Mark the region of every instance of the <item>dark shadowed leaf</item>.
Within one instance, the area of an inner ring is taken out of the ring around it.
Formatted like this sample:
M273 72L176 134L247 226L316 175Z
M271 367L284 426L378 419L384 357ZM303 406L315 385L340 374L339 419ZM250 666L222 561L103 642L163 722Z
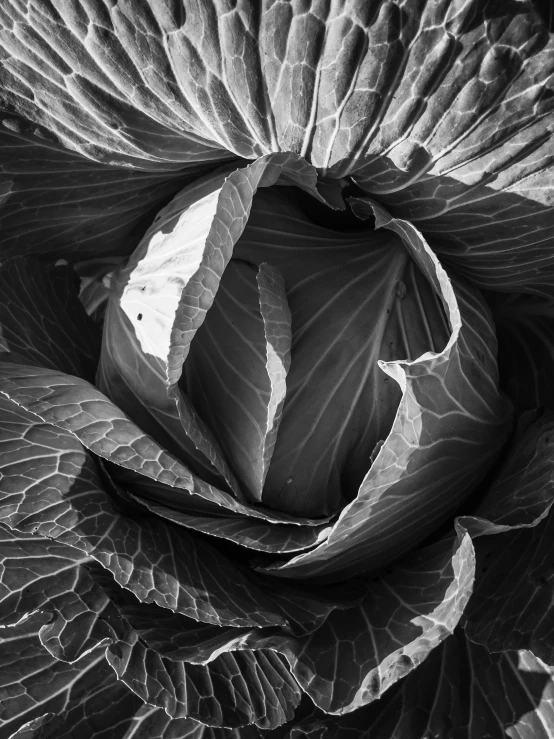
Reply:
M82 377L88 380L94 379L100 352L100 332L87 315L79 300L78 277L69 265L45 264L36 260L17 257L3 262L0 268L0 291L2 298L0 305L0 350L18 353L31 364L57 370Z
M0 198L2 202L0 221L3 237L0 251L2 258L19 255L35 255L53 258L67 257L73 260L128 254L132 252L157 211L177 191L215 166L218 162L165 164L157 171L139 171L126 166L115 166L92 161L85 155L67 149L67 137L58 138L47 128L35 125L11 112L0 114ZM228 158L222 151L219 158Z
M328 524L317 526L299 526L271 523L242 516L224 517L210 516L188 513L132 495L133 500L156 515L186 527L218 538L222 538L257 551L276 554L281 554L305 550L323 541L330 531Z
M554 554L552 544L554 536L554 517L551 513L534 527L480 538L475 543L477 565L475 590L467 609L465 629L470 639L494 652L501 652L506 650L529 649L549 664L554 664L554 607L552 601L552 591L554 584Z
M541 406L545 406L554 409L554 387L552 380L554 369L554 301L545 299L532 295L489 293L488 298L494 317L498 341L499 353L498 357L502 387L511 399L517 410L522 411Z
M546 517L554 501L554 411L543 410L525 412L521 417L509 445L503 455L496 479L470 516L463 516L460 521L473 537L535 526Z

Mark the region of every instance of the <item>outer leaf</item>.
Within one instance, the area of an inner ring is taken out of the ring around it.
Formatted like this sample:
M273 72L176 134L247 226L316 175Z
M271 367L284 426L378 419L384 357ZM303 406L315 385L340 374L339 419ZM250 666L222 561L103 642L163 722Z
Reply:
M340 714L351 712L377 699L395 683L420 665L428 656L456 627L462 615L472 590L475 564L473 547L469 536L461 531L453 549L451 539L420 551L374 579L368 593L360 603L344 614L337 611L330 614L322 626L312 634L295 640L275 636L268 638L266 646L276 649L285 655L298 682L318 707L329 713Z
M286 393L286 376L290 366L291 318L281 274L267 263L262 263L259 268L238 260L231 260L221 280L215 301L196 337L187 360L185 388L202 416L214 430L250 499L259 502L272 458Z
M106 663L101 649L90 652L72 665L59 661L43 648L38 637L38 631L49 618L45 614L34 614L24 625L8 628L2 631L0 695L0 736L5 739L23 723L47 713L60 713L71 705L82 701L91 679L95 682L100 675L106 676L111 671Z
M361 485L356 499L344 509L326 540L317 547L284 563L270 566L265 571L275 575L306 578L317 576L338 578L354 572L378 568L413 546L456 510L493 463L510 428L510 410L497 388L494 331L481 297L465 283L450 279L423 238L414 227L404 221L392 220L380 206L373 204L378 227L383 225L402 236L406 248L441 298L452 329L451 337L442 352L426 352L417 359L380 362L379 367L400 386L402 397L391 429ZM368 207L359 200L358 209Z
M292 718L295 708L300 701L300 689L279 656L270 651L241 651L221 655L207 665L195 665L164 659L156 652L147 648L138 640L125 643L119 643L108 649L108 659L120 679L146 702L162 707L172 718L189 717L208 725L237 727L254 723L263 728L274 728Z
M141 603L111 580L102 569L95 571L94 560L82 556L76 549L34 536L12 533L2 528L3 573L0 582L0 613L6 616L35 609L24 624L33 624L37 616L44 614L47 621L40 626L37 637L55 659L73 663L100 646L109 645L115 667L121 667L122 655L128 655L121 673L128 686L146 700L157 678L163 682L162 694L152 695L148 702L164 706L176 717L194 716L215 725L248 721L249 717L262 725L277 725L291 717L299 695L299 688L274 654L249 653L217 656L230 650L248 648L249 640L255 647L257 636L254 630L208 626L154 605ZM68 721L57 716L42 727L39 736L63 734ZM101 712L96 685L82 695L83 709ZM160 664L142 690L137 685L140 670L137 663L145 659L145 671ZM177 679L174 689L176 704L172 710L167 701L168 680ZM115 733L123 720L130 724L131 715L119 715ZM23 665L23 680L32 672L32 665ZM106 727L103 718L95 717L92 724ZM4 634L13 633L14 626L4 628ZM214 681L213 695L210 699L210 681ZM227 679L235 686L231 691L226 686ZM186 690L177 676L182 673ZM89 717L77 717L78 724ZM132 645L132 657L126 653ZM151 725L159 723L152 716ZM239 676L244 683L236 684ZM93 728L84 726L85 733ZM278 679L284 684L278 688Z
M99 356L100 337L96 328L85 312L78 298L78 279L72 268L67 265L46 265L37 261L18 257L4 262L0 268L0 289L2 296L0 307L0 348L4 351L15 352L24 357L31 364L58 370L93 380Z
M291 731L291 739L308 736L312 739L422 739L428 737L455 737L461 739L506 739L550 739L554 730L554 681L550 670L529 652L490 654L483 648L464 639L463 631L459 630L430 655L427 661L393 688L387 696L363 709L341 718L307 723Z
M132 591L140 600L151 602L205 622L238 627L243 626L284 624L283 617L273 612L274 607L243 571L202 540L189 536L185 530L152 518L137 520L120 515L103 488L94 461L71 434L43 423L37 417L4 400L0 428L0 462L3 473L0 483L2 521L23 533L32 532L74 547L95 559L113 574L118 584Z
M11 696L5 705L14 718L0 727L0 737L6 739L16 727L25 721L16 733L10 736L19 739L72 739L76 736L86 739L136 739L140 736L149 739L182 739L191 729L191 720L171 720L163 710L143 705L141 700L121 682L103 658L98 662L87 663L86 658L71 667L61 662L48 661L49 654L41 649L37 636L30 632L26 638L13 639L13 648L23 648L25 657L19 664L21 674L20 685L30 691L27 697L23 692L19 697ZM47 708L54 711L27 722L27 717ZM5 679L9 674L3 671L2 675ZM15 686L14 682L8 689L12 691ZM27 668L30 674L24 675Z
M552 72L554 65L554 40L539 17L531 11L534 3L508 3L499 11L491 3L475 0L454 6L445 0L440 2L412 2L407 10L383 2L370 34L381 26L380 40L385 44L385 62L376 60L359 79L372 80L366 105L376 102L369 129L362 115L363 144L351 149L361 165L355 176L358 183L388 207L393 214L415 223L432 240L433 248L478 285L494 289L531 291L552 295L554 268L549 243L553 237L550 132L553 117Z
M110 637L111 633L102 619L106 617L109 610L109 600L106 594L95 582L88 568L95 561L78 550L48 539L12 532L2 526L0 532L1 565L0 572L0 618L2 622L12 621L16 615L21 618L38 612L50 615L50 620L40 627L38 634L40 641L56 659L72 663Z
M209 161L221 156L221 146L210 142L198 118L180 95L155 28L155 20L148 6L127 18L125 12L115 12L113 20L101 9L74 9L74 14L69 7L46 6L45 13L31 6L28 13L19 6L10 4L2 9L2 44L4 104L51 130L50 137L88 158L107 163L148 168L166 168L174 162L183 163ZM38 98L29 98L28 89L41 90ZM21 22L23 32L19 34L13 31Z
M324 174L336 177L352 175L399 216L418 222L425 233L435 233L443 252L479 284L504 289L515 286L552 293L554 266L548 245L553 236L550 133L553 107L554 42L534 3L506 2L501 8L484 0L470 0L454 5L448 0L409 0L401 6L387 0L365 3L354 0L336 5L247 1L225 9L216 1L189 0L177 6L164 2L92 7L48 5L43 9L11 3L1 10L4 106L47 128L46 136L97 161L155 168L226 157L225 149L250 159L276 151L292 151L304 156ZM9 114L6 125L19 129L19 117Z

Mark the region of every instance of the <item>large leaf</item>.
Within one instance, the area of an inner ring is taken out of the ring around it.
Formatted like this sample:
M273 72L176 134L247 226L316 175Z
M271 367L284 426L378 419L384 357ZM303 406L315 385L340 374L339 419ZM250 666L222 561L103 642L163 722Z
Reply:
M67 265L56 266L20 257L5 260L0 268L0 288L2 299L0 306L0 347L2 351L14 352L23 357L31 364L74 374L89 380L93 380L99 356L100 337L97 329L85 313L78 296L78 279L72 268Z
M449 277L419 232L407 222L392 219L380 206L373 204L378 226L384 226L400 235L407 250L441 299L451 327L451 335L446 345L438 352L429 351L414 359L381 361L378 367L400 387L402 395L392 426L360 486L357 497L344 509L326 540L315 548L282 564L272 565L264 570L279 576L308 578L319 576L338 578L359 571L378 567L414 546L456 510L493 463L510 430L512 409L498 391L494 330L484 302L476 290L463 281ZM370 203L359 201L355 204L362 216Z
M0 463L3 474L0 481L1 521L23 533L36 533L76 548L95 559L113 574L117 582L145 602L152 602L201 621L237 627L243 626L284 624L284 617L273 610L277 607L249 579L247 572L220 555L209 543L188 534L184 529L151 517L136 520L120 514L104 490L94 461L70 433L46 424L13 403L3 400L0 430Z
M251 652L249 646L255 647L259 638L255 630L244 628L224 628L201 623L153 604L142 603L116 583L92 558L85 556L77 549L34 535L11 532L1 527L0 531L2 556L0 587L0 615L6 619L19 615L19 623L2 628L8 639L22 625L32 626L39 642L34 651L40 656L40 644L57 660L83 666L83 657L100 647L108 646L108 660L128 687L148 703L162 707L174 718L195 718L215 726L257 724L269 729L291 719L301 691L280 658L271 653ZM33 679L32 664L22 661L20 681ZM84 708L94 703L96 690L93 684L83 696ZM133 714L118 717L129 723ZM231 654L236 648L248 650Z
M343 717L324 720L310 719L291 731L291 739L308 736L312 739L420 739L431 737L466 739L550 739L554 731L554 678L550 669L528 651L493 654L467 640L460 629L435 650L422 666L403 680L382 699L359 711Z

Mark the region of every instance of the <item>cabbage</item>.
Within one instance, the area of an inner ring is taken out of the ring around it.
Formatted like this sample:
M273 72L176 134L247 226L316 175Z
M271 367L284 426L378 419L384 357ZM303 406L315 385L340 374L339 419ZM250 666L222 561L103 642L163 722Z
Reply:
M554 731L552 600L554 293L552 150L554 53L551 12L539 1L397 0L167 1L10 0L0 10L1 201L0 329L0 737L110 739L253 739L358 737L376 739L550 737Z

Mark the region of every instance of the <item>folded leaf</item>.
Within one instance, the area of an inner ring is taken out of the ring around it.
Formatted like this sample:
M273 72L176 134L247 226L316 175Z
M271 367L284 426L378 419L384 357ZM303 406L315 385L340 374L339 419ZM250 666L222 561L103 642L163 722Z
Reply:
M128 318L117 305L117 299L113 298L108 304L104 326L102 351L96 381L97 386L124 412L138 425L143 433L150 433L163 448L184 461L202 479L217 486L230 489L239 500L243 500L243 495L233 473L229 467L214 435L198 415L195 409L184 395L180 394L177 402L167 396L164 380L164 365L159 359L143 352ZM114 278L115 287L117 291L117 278Z
M71 665L58 661L41 647L36 631L42 621L39 615L23 627L8 630L3 635L6 640L2 652L3 661L0 682L2 735L24 739L73 739L77 735L85 739L138 739L147 735L150 739L172 739L177 736L187 736L195 730L192 719L170 719L163 710L144 705L140 699L120 681L107 663L101 649ZM230 733L228 739L239 739Z
M236 516L230 517L204 516L187 513L132 495L133 500L154 514L188 528L219 538L223 538L245 547L262 552L271 553L287 553L305 550L324 540L330 530L328 524L317 526L300 526L272 523L250 518Z
M265 568L265 572L286 577L312 578L316 576L336 579L381 566L414 546L457 509L494 462L511 428L511 407L498 391L494 331L483 300L478 293L463 281L449 277L418 231L405 221L392 220L380 206L373 204L378 226L383 225L399 234L406 248L442 301L452 329L450 339L440 352L428 352L413 360L380 361L379 366L400 388L402 395L393 424L360 486L357 498L344 509L326 540L317 547L284 563ZM356 205L362 216L369 203L359 201Z
M286 392L286 376L290 365L291 321L283 280L279 272L264 262L258 268L241 261L231 260L220 283L216 299L203 324L197 333L185 366L185 388L200 413L213 429L250 499L259 502L272 458Z

